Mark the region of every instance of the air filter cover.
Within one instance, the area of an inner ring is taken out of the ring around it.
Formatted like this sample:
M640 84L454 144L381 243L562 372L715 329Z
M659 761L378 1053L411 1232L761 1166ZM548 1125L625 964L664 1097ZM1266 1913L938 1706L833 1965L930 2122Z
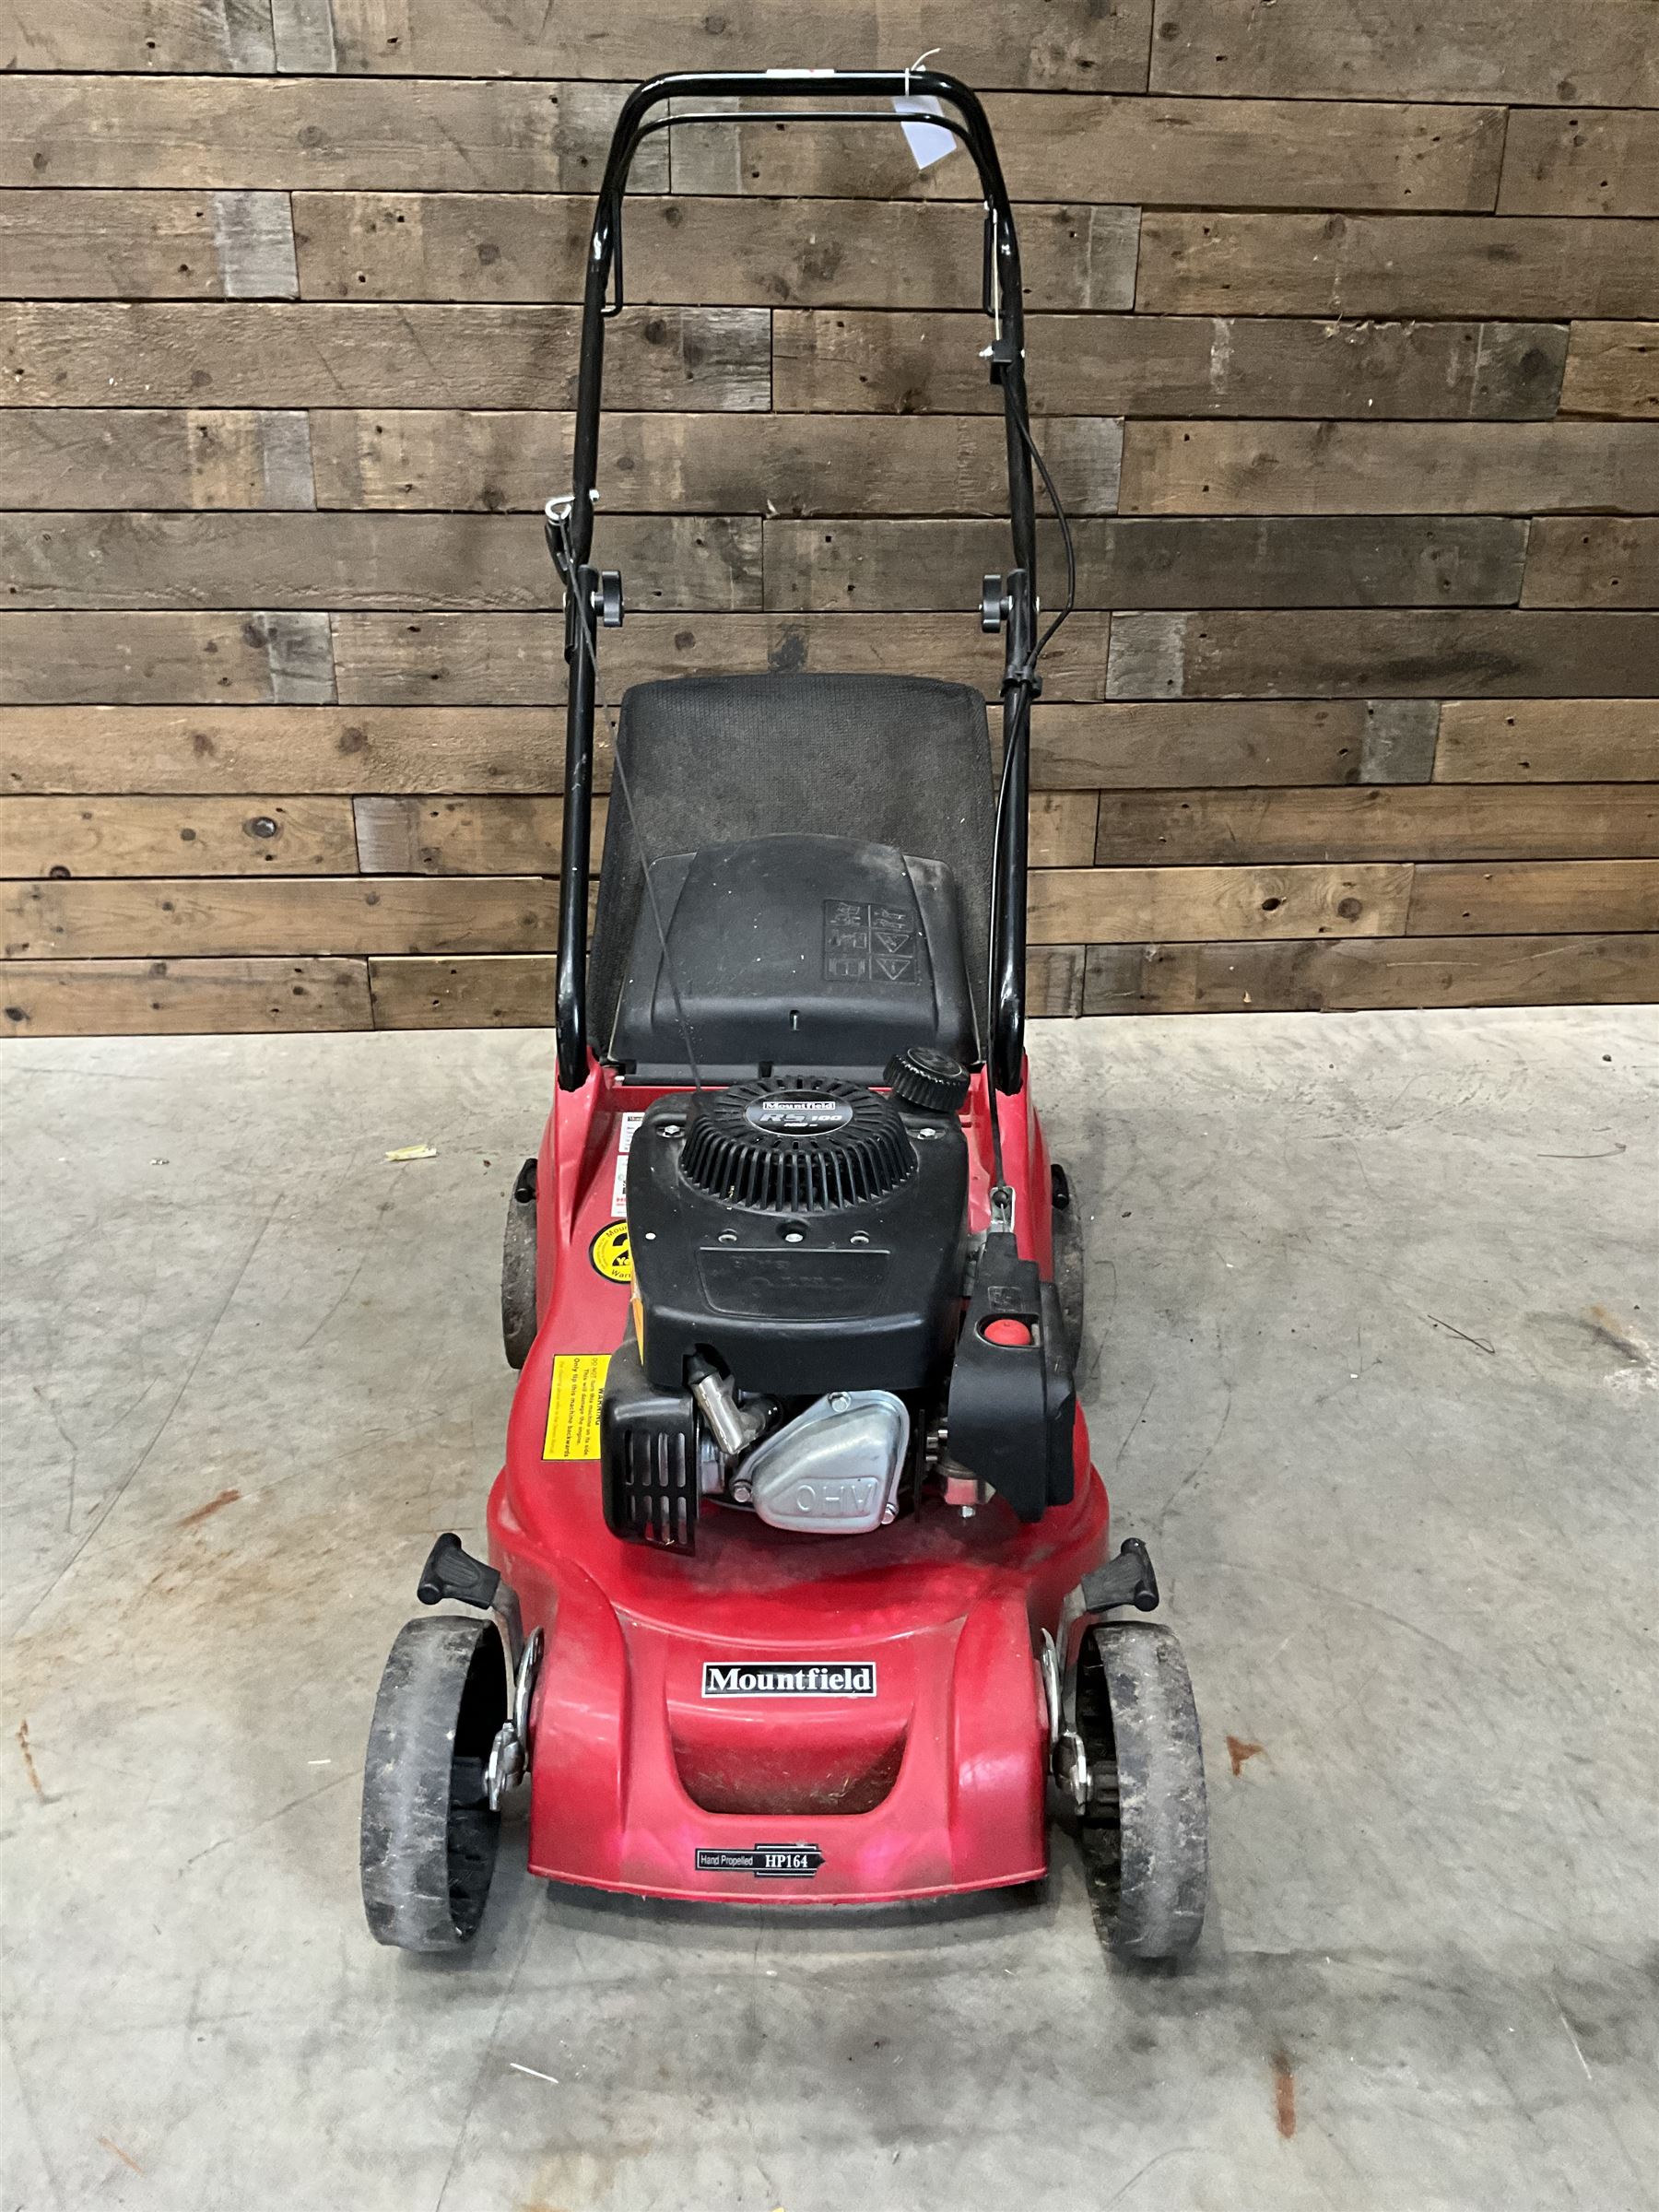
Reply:
M695 1188L730 1206L771 1213L818 1214L867 1204L903 1183L916 1171L916 1156L899 1112L867 1088L841 1079L769 1077L694 1094L679 1171Z

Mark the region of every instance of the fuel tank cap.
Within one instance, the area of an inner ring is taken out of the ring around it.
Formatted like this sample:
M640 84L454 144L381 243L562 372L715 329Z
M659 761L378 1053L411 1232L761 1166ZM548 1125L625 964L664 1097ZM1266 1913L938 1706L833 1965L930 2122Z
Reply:
M907 1047L892 1058L886 1069L885 1079L895 1100L914 1111L957 1114L967 1098L970 1081L966 1068L949 1053L934 1046L919 1044Z

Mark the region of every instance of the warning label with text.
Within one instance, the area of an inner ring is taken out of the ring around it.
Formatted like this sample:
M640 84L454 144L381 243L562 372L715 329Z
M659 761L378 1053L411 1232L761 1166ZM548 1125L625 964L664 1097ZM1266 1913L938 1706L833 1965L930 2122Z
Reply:
M610 1355L571 1355L554 1358L544 1452L545 1461L596 1460L601 1454L600 1408Z

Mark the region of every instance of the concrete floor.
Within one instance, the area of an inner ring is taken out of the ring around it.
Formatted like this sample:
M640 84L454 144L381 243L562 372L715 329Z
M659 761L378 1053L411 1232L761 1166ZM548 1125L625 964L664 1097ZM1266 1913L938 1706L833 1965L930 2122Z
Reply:
M1653 2062L1659 1700L1652 1649L1659 1389L1653 1124L1659 1033L1650 1013L1567 1011L1045 1024L1033 1044L1055 1149L1070 1161L1091 1223L1088 1415L1124 1532L1148 1536L1196 1678L1215 1822L1213 1912L1195 1966L1175 1978L1128 1974L1104 1960L1069 1850L1040 1899L830 1920L654 1909L550 1892L505 1866L477 1948L460 1961L407 1960L369 1942L356 1892L359 1766L377 1676L434 1531L477 1532L511 1393L495 1331L499 1234L508 1184L546 1110L551 1044L540 1034L12 1043L4 1053L7 1680L3 1873L8 2012L2 2206L206 2212L653 2212L1124 2206L1135 2212L1628 2210L1659 2203ZM422 1140L436 1159L389 1166L385 1150Z

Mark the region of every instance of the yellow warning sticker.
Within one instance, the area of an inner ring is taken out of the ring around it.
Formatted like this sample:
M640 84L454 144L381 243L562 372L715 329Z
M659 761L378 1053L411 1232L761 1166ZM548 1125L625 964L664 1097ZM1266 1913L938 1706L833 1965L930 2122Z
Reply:
M611 1282L629 1285L634 1279L627 1220L614 1220L599 1231L590 1245L590 1260L596 1272Z
M554 1360L543 1459L550 1461L595 1460L601 1455L600 1407L610 1355L557 1356Z

